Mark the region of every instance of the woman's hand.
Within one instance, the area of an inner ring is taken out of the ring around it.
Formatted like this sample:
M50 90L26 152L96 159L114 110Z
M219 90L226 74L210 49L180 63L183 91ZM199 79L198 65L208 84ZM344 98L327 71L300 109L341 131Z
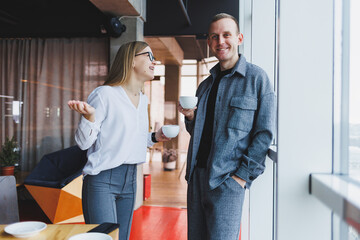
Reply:
M192 121L194 118L195 113L194 115L194 113L197 108L196 106L192 109L184 109L180 104L179 102L177 107L179 112L183 114L188 120Z
M162 129L161 127L155 134L155 137L158 142L163 142L171 140L172 139L167 137L163 134Z
M92 107L92 106L85 102L76 100L69 100L68 103L69 108L81 114L88 120L92 122L95 122L95 108Z

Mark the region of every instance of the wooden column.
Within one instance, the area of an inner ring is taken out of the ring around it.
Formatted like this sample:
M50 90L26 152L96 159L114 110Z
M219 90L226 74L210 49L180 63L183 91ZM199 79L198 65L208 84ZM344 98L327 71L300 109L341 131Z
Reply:
M179 98L180 91L181 69L181 65L165 65L165 94L164 117L164 124L179 125L179 114L177 110L177 106ZM179 150L179 145L178 136L170 141L164 143L164 149L174 149ZM178 168L178 160L175 167ZM179 153L177 157L180 157Z

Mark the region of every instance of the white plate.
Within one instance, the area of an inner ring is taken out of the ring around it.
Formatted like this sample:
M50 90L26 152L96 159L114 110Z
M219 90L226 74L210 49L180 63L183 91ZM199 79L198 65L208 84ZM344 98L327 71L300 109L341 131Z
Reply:
M94 232L89 232L91 233L84 233L75 235L69 238L68 240L112 240L112 237L108 235L107 234Z
M19 238L25 238L33 236L37 234L41 231L45 229L47 226L46 224L42 222L32 221L23 221L25 222L20 222L11 224L5 227L4 231L7 233Z

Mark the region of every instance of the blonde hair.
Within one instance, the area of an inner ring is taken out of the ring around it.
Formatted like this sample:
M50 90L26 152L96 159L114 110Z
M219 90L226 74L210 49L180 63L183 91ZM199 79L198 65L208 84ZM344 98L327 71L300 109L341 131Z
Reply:
M138 41L132 41L134 42L129 42L122 45L118 51L116 55L114 60L107 78L104 85L116 86L121 85L125 83L129 80L133 62L135 55L141 51L145 48L149 46L146 42Z

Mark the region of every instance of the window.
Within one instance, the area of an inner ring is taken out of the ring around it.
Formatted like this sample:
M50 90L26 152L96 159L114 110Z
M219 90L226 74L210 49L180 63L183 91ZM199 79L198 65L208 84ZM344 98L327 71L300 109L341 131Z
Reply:
M349 50L349 92L349 175L354 178L360 179L360 112L359 108L360 104L360 59L360 29L358 25L360 21L360 16L358 13L360 10L360 1L356 0L350 0L350 36L349 41L350 45Z
M360 180L360 113L359 109L360 101L360 67L360 48L359 44L360 38L360 30L357 26L357 23L360 22L360 18L356 12L360 10L360 2L355 0L336 0L334 7L335 11L334 32L334 143L335 147L334 168L334 173L347 174L354 179Z
M360 2L357 0L335 0L334 3L334 96L334 164L333 171L335 174L348 175L351 181L356 181L360 182L360 113L359 109L360 101L360 48L359 44L360 38L360 30L357 25L360 21L360 17L357 13L360 9ZM349 240L359 240L360 236L358 231L340 219L334 214L333 223L334 235L334 239Z

